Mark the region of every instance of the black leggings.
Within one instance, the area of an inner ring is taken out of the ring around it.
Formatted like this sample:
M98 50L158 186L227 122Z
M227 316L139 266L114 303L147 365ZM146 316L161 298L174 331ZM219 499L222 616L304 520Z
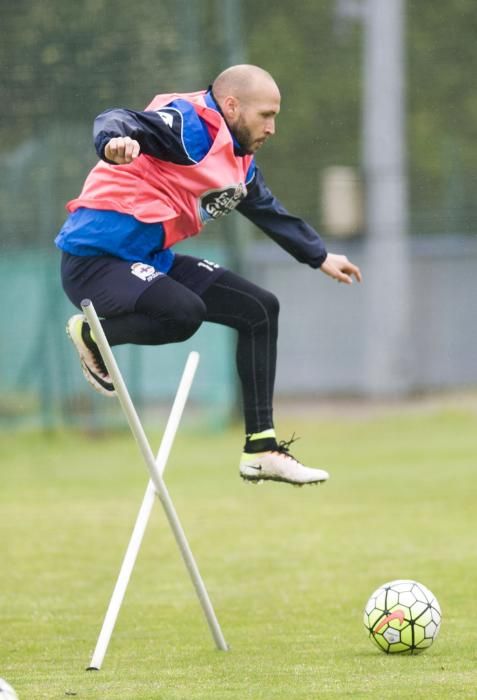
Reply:
M183 341L193 335L204 321L215 323L233 328L238 331L236 358L238 372L242 387L245 427L247 434L273 427L273 395L276 367L279 303L274 295L230 271L224 270L200 296L170 277L159 278L140 295L135 304L135 312L105 319L101 322L110 345L129 343L144 345L158 345Z

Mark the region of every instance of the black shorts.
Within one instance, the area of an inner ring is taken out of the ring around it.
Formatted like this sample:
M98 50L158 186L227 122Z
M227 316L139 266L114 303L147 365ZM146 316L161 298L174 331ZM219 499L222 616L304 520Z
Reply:
M226 269L209 260L183 255L176 254L172 268L165 274L148 265L138 262L125 261L111 256L76 256L63 252L61 263L61 275L63 287L69 299L76 307L81 308L81 302L85 299L92 299L99 316L110 317L134 312L137 300L151 284L160 284L162 279L169 277L200 296Z

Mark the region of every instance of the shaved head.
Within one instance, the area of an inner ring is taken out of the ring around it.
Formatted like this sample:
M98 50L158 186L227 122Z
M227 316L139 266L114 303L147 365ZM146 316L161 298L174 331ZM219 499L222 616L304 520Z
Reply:
M258 66L246 64L240 64L228 68L218 75L213 83L212 87L214 95L219 102L227 96L233 96L244 102L254 99L257 93L264 90L272 92L279 95L279 91L274 79L268 72Z
M280 91L274 79L266 70L254 65L240 64L228 68L218 75L211 86L213 94L231 131L245 152L251 154L255 153L275 131L275 119L280 109Z

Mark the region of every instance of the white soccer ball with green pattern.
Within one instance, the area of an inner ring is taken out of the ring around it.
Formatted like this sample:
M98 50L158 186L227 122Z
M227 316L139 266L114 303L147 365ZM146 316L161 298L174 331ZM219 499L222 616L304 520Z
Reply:
M370 597L364 611L364 624L372 641L384 652L388 654L417 654L430 647L439 633L441 622L441 611L439 603L431 591L422 584L412 580L395 580L380 586Z
M18 700L17 695L13 689L5 680L0 678L0 700Z

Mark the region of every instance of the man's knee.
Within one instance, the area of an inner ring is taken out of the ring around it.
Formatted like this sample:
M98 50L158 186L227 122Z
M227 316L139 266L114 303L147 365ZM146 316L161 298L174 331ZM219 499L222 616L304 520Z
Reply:
M176 330L177 341L182 341L186 340L195 334L205 319L206 315L206 307L203 301L198 296L187 299L187 303L182 303L175 314L172 323Z
M280 304L278 298L271 292L264 290L264 304L266 308L269 315L275 318L278 317L280 309Z
M177 305L172 312L155 318L151 325L150 332L151 336L149 342L152 344L159 344L171 342L182 342L192 337L199 328L204 320L206 315L206 307L200 297L195 296L191 296L184 299L177 300Z
M261 322L265 321L268 322L276 322L278 318L280 307L278 298L271 292L264 289L260 289L260 292L256 295L255 299L257 303L254 310L255 322Z

